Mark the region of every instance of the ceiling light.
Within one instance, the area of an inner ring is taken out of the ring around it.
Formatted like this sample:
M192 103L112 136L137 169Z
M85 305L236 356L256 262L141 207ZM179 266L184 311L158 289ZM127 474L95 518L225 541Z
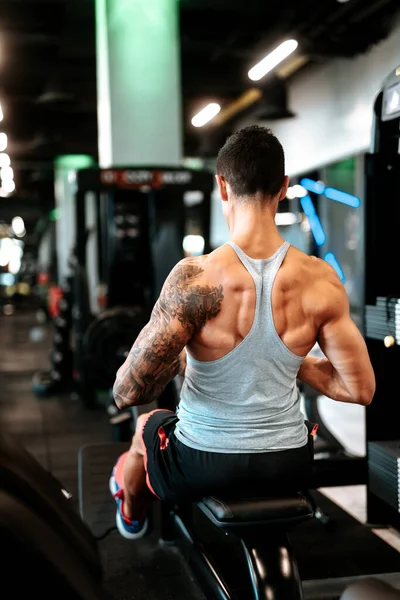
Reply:
M65 154L57 157L54 161L55 166L57 169L74 170L78 170L93 167L95 163L93 157L89 155L81 154L69 155L71 154Z
M288 40L284 42L253 67L248 73L249 78L254 81L258 81L263 77L288 56L297 48L298 44L297 40Z
M0 121L2 121L4 117L3 111L1 105L0 106Z
M346 279L343 271L335 255L331 252L327 252L324 257L324 260L327 262L334 268L338 275L342 283L345 283Z
M3 153L0 153L0 168L2 168L7 167L11 165L11 161L9 155L5 153L1 152Z
M197 235L186 235L183 240L183 248L186 253L193 256L200 255L204 252L205 242L203 236Z
M9 166L5 167L2 167L0 170L0 177L2 181L2 182L7 181L13 180L14 176L14 174L13 169Z
M188 191L184 193L183 197L184 203L184 205L189 207L194 206L203 202L204 198L204 193L201 191L192 190L194 191Z
M15 216L12 220L11 226L15 234L18 235L22 233L25 229L25 227L24 220L19 216Z
M0 152L3 152L7 147L7 143L8 141L7 136L4 132L0 132Z
M9 238L0 238L0 266L3 267L7 265L11 257L13 244L11 239Z
M4 193L8 194L12 193L15 189L15 184L13 180L7 180L3 182L2 183L1 189Z
M191 122L193 126L197 127L201 127L207 123L212 119L220 112L221 108L219 104L215 103L210 103L203 109L192 118Z
M324 191L324 195L329 199L345 204L351 207L356 208L360 207L361 202L359 197L336 189L331 187L327 187Z
M315 181L308 178L304 178L300 180L300 185L305 188L305 189L318 195L322 194L323 193L325 188L325 184L321 181Z
M307 194L307 190L301 185L297 184L289 187L287 191L286 198L290 199L291 200L295 198L299 198L303 197Z
M275 216L275 224L278 226L288 226L296 224L298 221L297 215L295 213L289 212L283 212L281 213L277 213Z
M323 246L326 241L326 235L321 223L317 214L313 202L308 194L300 199L300 203L306 216L307 216L311 231L316 242L318 246Z
M297 184L293 186L292 191L293 192L295 197L300 198L305 196L306 194L307 196L307 190L301 185Z
M16 274L20 271L21 265L21 259L18 257L12 257L8 264L8 269L11 274Z

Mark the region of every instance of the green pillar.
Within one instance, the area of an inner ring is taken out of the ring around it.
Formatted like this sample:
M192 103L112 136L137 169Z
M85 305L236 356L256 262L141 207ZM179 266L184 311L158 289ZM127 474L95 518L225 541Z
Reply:
M182 158L180 56L178 18L179 0L96 0L97 83L98 99L99 162L101 167L154 165L161 166L179 166Z

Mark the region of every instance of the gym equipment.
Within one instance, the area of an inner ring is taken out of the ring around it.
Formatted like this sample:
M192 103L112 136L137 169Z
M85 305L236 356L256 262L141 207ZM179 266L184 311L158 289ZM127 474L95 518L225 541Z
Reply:
M73 363L73 355L71 345L72 311L74 293L73 292L75 272L74 273L75 261L73 254L69 260L69 274L61 288L61 297L58 304L58 309L55 313L53 319L53 344L50 354L50 362L52 366L50 371L38 372L34 374L32 382L32 389L37 397L45 397L71 388Z
M238 544L234 565L230 565L230 572L217 562L223 551L210 544L195 531L190 507L172 509L167 517L169 523L164 523L163 538L167 542L177 538L180 546L208 598L230 600L234 598L249 598L271 600L302 600L303 593L296 560L287 536L287 532L301 522L313 516L313 508L307 498L301 494L282 497L235 499L208 497L198 503L198 507L220 532L237 539Z
M400 441L388 441L384 442L369 442L368 447L369 489L372 493L390 506L400 514Z
M383 491L388 484L391 489L394 484L393 475L383 488L383 480L386 476L383 462L390 461L390 442L399 442L398 401L398 373L400 362L400 344L398 328L399 318L400 280L396 271L399 260L398 224L400 220L399 189L400 155L400 107L398 101L400 90L400 66L388 76L375 100L373 108L374 120L372 130L370 153L365 156L365 186L366 200L365 223L365 264L364 327L367 346L376 377L376 392L373 402L366 408L366 423L367 457L370 475L367 494L367 520L372 525L391 525L400 529L400 516L399 507L395 508ZM393 270L391 277L387 277L387 269L382 267L388 263ZM382 486L382 490L377 485L377 476Z
M107 291L107 306L140 306L151 309L159 294L166 277L175 264L183 257L183 238L189 234L200 234L204 237L205 252L209 251L210 207L210 197L215 183L212 172L180 168L128 167L115 169L88 169L77 172L76 211L77 257L79 265L97 269L98 281ZM92 265L87 254L86 226L88 213L94 199L96 222L93 233L96 244L97 265ZM196 193L196 199L189 202L184 199Z
M205 251L209 251L210 209L210 198L214 185L213 173L182 168L130 167L114 169L86 169L78 172L75 200L76 216L76 250L77 268L81 274L80 283L75 289L73 319L75 339L74 371L80 396L87 405L95 405L93 390L96 378L87 369L88 364L94 367L99 379L95 387L111 386L111 362L105 370L91 360L99 351L89 344L89 361L86 357L88 346L88 328L91 327L89 338L97 331L96 317L106 309L140 309L143 314L142 325L146 323L166 277L178 261L184 256L183 241L186 234L203 236ZM112 336L119 348L125 347L125 342L117 344L116 317ZM134 336L129 339L130 347L139 331L129 326ZM111 321L101 318L101 323L108 323L107 330L110 335ZM82 310L82 304L86 302L86 292L90 310ZM90 238L88 238L88 218L90 221Z
M94 319L88 327L83 337L82 350L85 363L84 369L86 377L99 389L107 390L113 387L117 370L122 365L130 350L132 344L146 323L143 311L139 308L131 308L118 307L101 312L99 316Z
M370 339L383 340L386 347L390 347L396 344L400 345L400 298L388 298L378 297L375 306L365 306L365 318L366 336Z
M2 558L3 580L9 578L14 593L19 597L36 592L43 598L75 598L85 600L98 600L106 598L101 588L102 568L95 540L76 512L70 500L70 495L55 478L48 473L43 467L10 436L2 434L0 438L0 476L2 487L0 494L0 528L2 542L7 549ZM24 573L21 577L21 565Z
M340 600L400 600L400 591L383 581L373 578L366 578L349 586L340 598Z
M79 558L65 542L63 538L21 500L2 490L0 490L0 528L2 543L7 550L2 559L2 581L9 588L13 590L13 594L18 598L27 597L33 594L45 600L51 600L56 597L61 600L106 600L107 597L102 588L101 583L91 576Z

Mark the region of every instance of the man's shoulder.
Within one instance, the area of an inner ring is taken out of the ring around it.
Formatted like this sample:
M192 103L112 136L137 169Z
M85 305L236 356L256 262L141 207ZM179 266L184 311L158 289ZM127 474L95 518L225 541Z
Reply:
M317 257L308 255L302 251L292 246L291 251L292 260L290 263L290 267L298 272L300 276L309 282L312 287L315 284L324 283L332 284L334 287L340 281L334 269L324 260Z
M183 259L176 265L165 283L162 294L162 300L168 304L169 309L175 311L179 320L184 327L193 326L200 329L210 319L214 317L220 312L222 302L224 298L223 286L211 276L207 267L207 255L198 257L190 257Z
M233 258L226 252L224 246L204 255L184 258L176 265L171 274L173 276L181 278L184 277L189 283L195 279L205 283L217 283L220 279L222 273L226 273Z
M315 257L310 257L306 267L307 271L307 282L304 288L304 300L309 312L322 319L341 311L343 306L347 301L347 295L344 287L339 277L333 267L323 260Z
M189 280L200 277L204 273L206 260L206 254L201 256L191 257L187 257L178 262L173 269L170 274L169 279L171 283L176 282L176 283L181 282L182 283Z
M193 257L187 257L181 260L174 268L171 272L166 282L166 287L170 289L180 290L187 295L191 293L212 293L214 289L218 289L222 288L221 284L221 280L218 276L218 269L221 269L221 265L215 259L211 259L211 255L205 255Z

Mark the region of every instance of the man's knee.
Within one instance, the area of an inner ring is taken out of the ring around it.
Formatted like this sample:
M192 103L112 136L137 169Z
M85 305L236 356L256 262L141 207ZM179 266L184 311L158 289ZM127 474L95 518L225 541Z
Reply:
M131 450L142 455L144 454L143 430L146 422L147 422L150 413L144 413L137 416L135 431L132 442Z
M138 433L136 434L142 435L144 426L147 421L149 417L150 413L141 413L137 418L136 423L135 434Z

